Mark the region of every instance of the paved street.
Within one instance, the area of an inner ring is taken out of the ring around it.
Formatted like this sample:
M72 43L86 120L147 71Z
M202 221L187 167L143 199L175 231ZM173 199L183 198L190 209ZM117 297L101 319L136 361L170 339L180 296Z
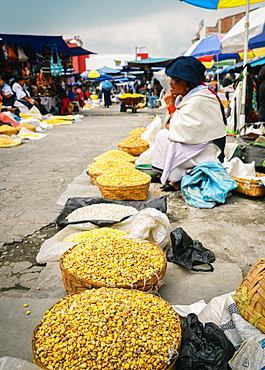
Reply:
M146 126L151 122L154 112L150 109L139 110L135 113L120 113L118 104L106 109L98 109L93 111L82 120L71 125L56 126L47 131L47 137L38 141L28 141L17 147L0 150L1 179L0 194L1 203L0 212L0 266L1 280L0 285L1 337L0 356L9 355L31 361L31 350L30 343L32 331L46 310L54 303L66 295L61 279L58 263L49 263L45 266L37 264L35 257L43 241L58 232L53 222L63 207L58 201L67 189L93 160L94 157L107 150L116 149L119 141L126 137L129 132L138 126ZM198 239L207 248L211 249L216 255L215 269L214 273L192 273L170 263L160 295L173 304L190 304L204 298L207 303L213 297L234 290L248 271L258 258L264 258L265 215L264 198L257 199L234 194L223 205L210 209L196 209L186 205L177 193L169 193L168 198L168 218L174 228L180 226L194 239ZM165 195L159 188L159 184L152 184L150 197ZM90 183L87 192L87 196L95 195L98 189ZM29 304L31 315L25 316L24 303ZM157 109L155 113L161 114L161 110Z

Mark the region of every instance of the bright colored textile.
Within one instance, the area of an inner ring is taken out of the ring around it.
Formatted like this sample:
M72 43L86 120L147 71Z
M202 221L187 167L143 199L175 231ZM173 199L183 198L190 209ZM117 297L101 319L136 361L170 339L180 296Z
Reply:
M224 203L228 192L237 187L237 183L233 179L226 171L220 163L214 162L205 162L193 168L190 173L182 178L181 184L181 188L185 201L190 205L196 208L212 208L219 203Z

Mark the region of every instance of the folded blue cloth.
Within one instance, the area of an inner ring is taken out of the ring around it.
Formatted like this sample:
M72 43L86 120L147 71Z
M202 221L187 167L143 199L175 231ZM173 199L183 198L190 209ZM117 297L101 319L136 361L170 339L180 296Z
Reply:
M237 183L233 179L226 171L220 163L214 162L205 162L199 165L198 165L191 170L191 172L183 177L181 183L181 188L185 201L190 205L197 208L213 208L218 203L224 203L228 192L237 187Z

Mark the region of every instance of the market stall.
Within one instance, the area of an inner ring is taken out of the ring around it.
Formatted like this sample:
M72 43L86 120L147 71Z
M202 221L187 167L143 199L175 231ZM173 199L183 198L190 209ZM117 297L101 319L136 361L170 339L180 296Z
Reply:
M11 84L17 76L23 76L28 79L27 84L31 96L37 100L40 106L44 107L45 112L49 113L56 104L55 96L58 96L56 85L62 84L66 85L75 83L75 71L73 67L73 57L94 54L93 52L84 49L80 47L69 47L61 36L24 35L14 34L0 34L0 75L4 76L6 81Z
M132 109L132 113L136 113L138 104L142 101L145 96L141 94L135 94L137 93L132 94L128 93L126 93L118 97L121 103L120 112L126 112L128 108L129 109Z

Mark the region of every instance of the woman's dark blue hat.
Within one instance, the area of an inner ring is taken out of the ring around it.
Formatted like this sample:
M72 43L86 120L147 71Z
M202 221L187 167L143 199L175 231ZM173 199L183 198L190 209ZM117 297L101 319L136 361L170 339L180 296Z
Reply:
M199 85L204 79L204 74L206 69L204 65L200 61L194 57L190 56L181 56L174 59L168 63L166 67L165 72L169 77L176 78L186 81L190 87L195 87Z

